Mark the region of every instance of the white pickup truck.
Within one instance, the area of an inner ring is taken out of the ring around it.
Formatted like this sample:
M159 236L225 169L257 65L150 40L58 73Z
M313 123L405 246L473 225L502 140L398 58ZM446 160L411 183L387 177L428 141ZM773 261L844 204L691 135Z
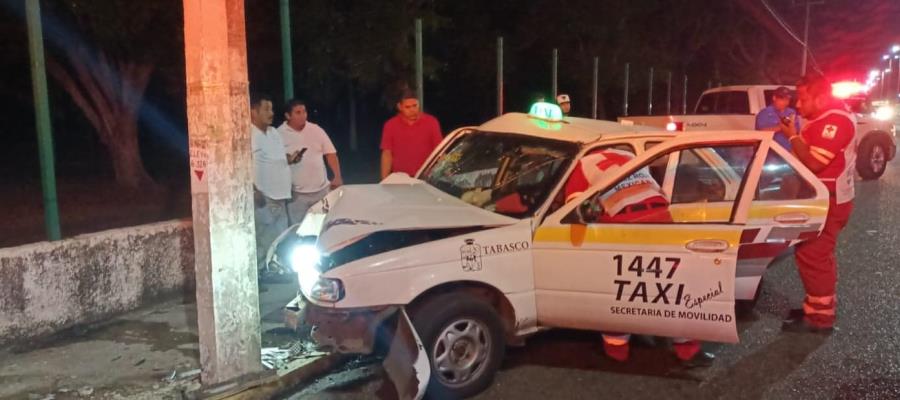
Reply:
M753 130L755 126L755 115L769 104L777 85L746 85L744 86L727 86L710 89L704 92L698 99L693 115L636 116L620 117L619 122L663 128L670 130L699 131L706 130ZM896 128L892 121L883 121L872 117L865 108L865 102L857 101L847 101L848 105L857 115L857 132L860 136L856 168L862 178L868 180L879 178L884 173L887 163L896 155Z

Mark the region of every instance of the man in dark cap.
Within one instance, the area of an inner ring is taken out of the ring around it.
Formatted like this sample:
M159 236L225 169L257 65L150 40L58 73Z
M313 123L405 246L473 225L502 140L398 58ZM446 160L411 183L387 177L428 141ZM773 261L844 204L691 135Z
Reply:
M792 95L791 89L782 86L775 89L772 95L771 104L759 112L756 117L755 125L755 129L765 131L780 132L782 122L790 121L799 132L800 126L796 111L789 106ZM791 145L784 136L780 134L776 134L774 138L780 144L790 151Z

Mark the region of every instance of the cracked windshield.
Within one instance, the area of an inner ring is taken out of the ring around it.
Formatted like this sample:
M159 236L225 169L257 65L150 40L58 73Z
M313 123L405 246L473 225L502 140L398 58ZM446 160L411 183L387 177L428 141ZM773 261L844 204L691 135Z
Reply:
M493 212L517 218L531 216L546 199L568 167L579 147L575 144L548 139L509 134L472 131L461 136L442 153L422 175L423 180L443 191L468 203Z

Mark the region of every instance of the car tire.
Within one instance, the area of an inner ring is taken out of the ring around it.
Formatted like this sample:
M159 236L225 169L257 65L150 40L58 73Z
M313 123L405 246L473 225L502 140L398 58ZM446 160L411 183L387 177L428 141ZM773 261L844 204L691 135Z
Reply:
M880 178L885 171L889 159L890 159L892 147L888 135L878 132L865 135L861 143L859 144L856 165L857 171L863 180L872 180Z
M411 320L425 348L431 368L431 376L426 392L426 397L430 399L454 399L470 397L483 391L490 385L502 362L505 351L504 331L501 319L493 307L485 301L467 294L457 293L450 293L435 296L427 300L413 311ZM449 338L451 331L460 335L453 339ZM441 373L441 368L447 369Z

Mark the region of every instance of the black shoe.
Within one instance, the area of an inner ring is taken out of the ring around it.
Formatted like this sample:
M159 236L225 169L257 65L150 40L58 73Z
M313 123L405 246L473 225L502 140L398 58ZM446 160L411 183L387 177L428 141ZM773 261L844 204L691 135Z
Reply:
M701 350L691 358L687 360L680 360L681 365L687 368L705 368L711 366L715 360L715 356L713 354L705 352Z
M804 309L791 309L783 320L783 323L793 323L796 321L802 321L805 315Z
M830 335L836 329L833 327L820 327L814 326L808 323L802 318L800 318L790 321L785 321L782 326L782 331L792 333L811 333L825 335Z

